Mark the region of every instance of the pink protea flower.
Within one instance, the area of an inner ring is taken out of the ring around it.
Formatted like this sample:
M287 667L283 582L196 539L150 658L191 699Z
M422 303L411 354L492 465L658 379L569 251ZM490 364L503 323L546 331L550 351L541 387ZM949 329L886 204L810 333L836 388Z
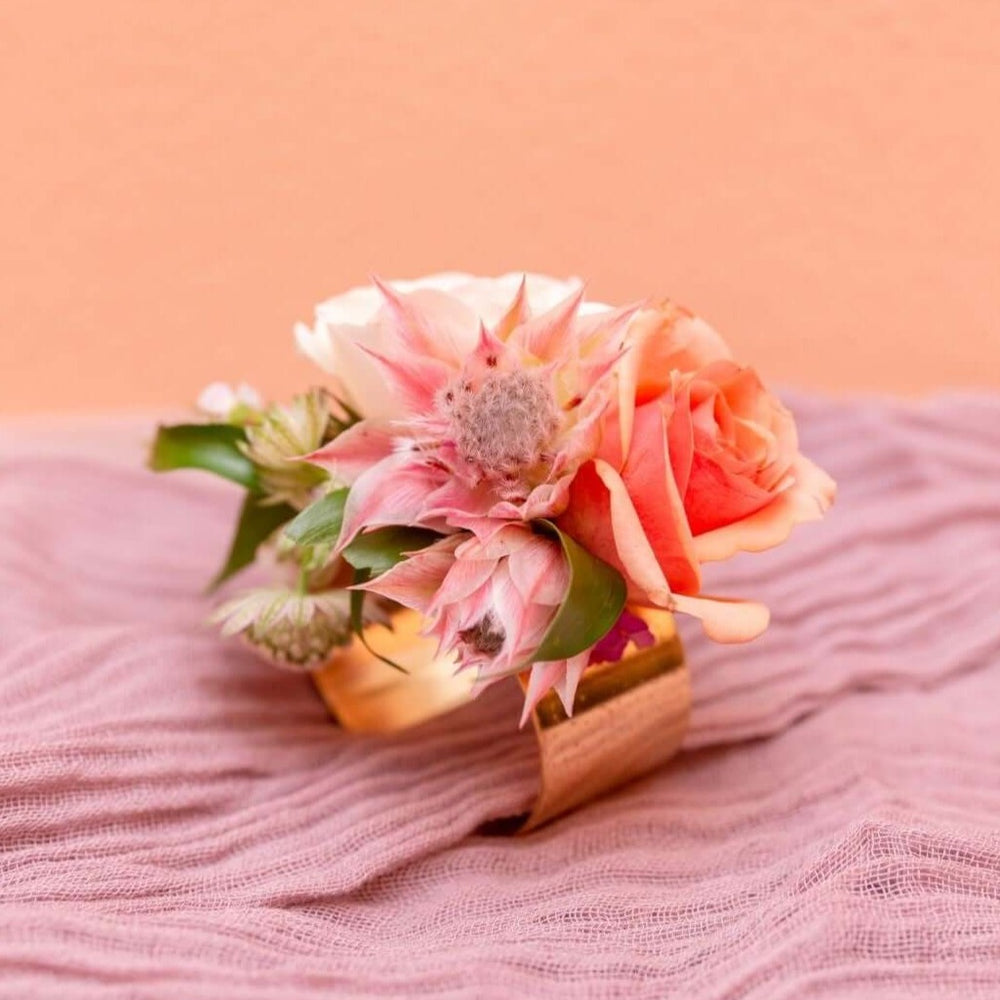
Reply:
M529 520L557 515L567 504L569 487L578 468L596 453L600 440L599 420L615 396L612 369L623 353L624 332L633 309L606 310L581 317L582 290L577 290L541 315L531 315L523 282L508 309L490 329L479 320L477 339L468 348L468 325L478 319L464 303L441 292L431 296L399 293L379 283L387 314L381 318L382 350L362 347L379 364L386 380L407 411L400 419L364 420L309 457L310 461L328 468L336 479L351 485L340 541L342 547L364 528L393 524L420 524L453 529L486 523L485 519Z
M499 679L523 671L532 660L569 588L569 570L560 544L531 530L527 525L509 521L483 526L479 535L464 531L447 537L405 559L362 588L420 612L426 619L425 634L438 638L441 652L457 654L459 669L474 669L478 672L474 692ZM589 649L569 659L532 663L526 691L522 726L543 694L553 687L570 715L577 685L592 656Z

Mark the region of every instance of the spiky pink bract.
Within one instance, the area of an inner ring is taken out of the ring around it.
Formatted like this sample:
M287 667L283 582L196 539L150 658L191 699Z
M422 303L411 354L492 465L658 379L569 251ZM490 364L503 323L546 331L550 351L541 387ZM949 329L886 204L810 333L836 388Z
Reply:
M570 715L578 680L590 661L590 649L566 660L531 662L569 588L569 570L560 544L515 521L481 525L479 533L459 532L413 554L362 588L419 611L426 619L425 633L437 638L441 653L457 652L460 668L477 670L476 691L501 678L523 671L531 663L522 726L539 699L554 687Z

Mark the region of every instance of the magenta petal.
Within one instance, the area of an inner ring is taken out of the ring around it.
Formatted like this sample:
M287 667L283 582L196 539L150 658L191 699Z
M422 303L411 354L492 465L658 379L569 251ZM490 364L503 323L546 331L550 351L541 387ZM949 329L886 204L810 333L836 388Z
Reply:
M589 658L590 663L616 662L622 659L630 642L634 643L638 648L647 648L655 644L655 637L644 620L625 609L610 631L592 648Z

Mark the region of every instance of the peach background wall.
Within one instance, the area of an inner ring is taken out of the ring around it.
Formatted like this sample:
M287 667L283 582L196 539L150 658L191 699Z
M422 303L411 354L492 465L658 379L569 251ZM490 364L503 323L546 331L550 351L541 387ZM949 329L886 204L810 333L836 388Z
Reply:
M1000 383L1000 4L987 0L871 2L682 2L678 0L412 0L173 2L6 0L0 7L0 104L4 141L0 195L0 408L6 412L162 406L186 401L213 377L246 378L269 393L284 393L310 378L311 369L293 354L289 328L319 300L376 272L394 277L456 266L486 273L523 267L586 276L595 296L619 300L666 292L701 311L771 378L824 388L914 391L944 385Z

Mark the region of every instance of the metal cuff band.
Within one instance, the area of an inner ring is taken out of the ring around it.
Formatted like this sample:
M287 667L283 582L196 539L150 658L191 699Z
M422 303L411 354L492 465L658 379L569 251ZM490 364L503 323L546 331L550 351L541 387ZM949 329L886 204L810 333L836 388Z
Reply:
M544 696L533 713L533 728L540 748L541 788L530 813L507 824L508 829L525 832L657 768L676 753L686 732L691 702L689 675L672 615L663 611L641 612L658 641L653 647L632 653L620 661L589 667L578 685L573 716L568 717L554 691ZM473 677L468 673L456 674L452 657L435 657L436 643L418 634L423 620L413 611L401 611L394 615L392 630L374 625L367 636L375 649L409 671L404 674L383 663L357 639L312 677L320 694L333 716L346 730L370 733L392 733L454 709L469 701Z

